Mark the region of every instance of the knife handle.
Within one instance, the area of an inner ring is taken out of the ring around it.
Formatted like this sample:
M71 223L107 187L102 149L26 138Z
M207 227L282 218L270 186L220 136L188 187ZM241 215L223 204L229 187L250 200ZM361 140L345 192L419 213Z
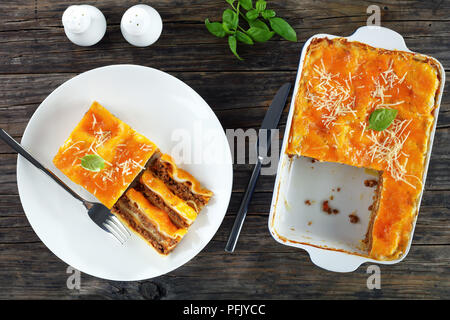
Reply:
M259 156L256 164L255 164L252 175L242 200L233 226L226 245L225 250L227 252L232 253L234 250L244 221L248 210L248 207L255 189L256 183L260 174L262 162Z

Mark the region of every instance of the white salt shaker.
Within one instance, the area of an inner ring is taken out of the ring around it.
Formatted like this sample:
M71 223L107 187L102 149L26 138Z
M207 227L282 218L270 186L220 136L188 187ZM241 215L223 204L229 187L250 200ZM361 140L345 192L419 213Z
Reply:
M131 44L135 46L142 47L148 46L157 41L161 34L162 30L162 20L158 12L153 8L144 4L139 4L131 7L123 14L121 21L121 31L125 39Z
M90 46L95 44L102 39L106 31L106 19L100 10L93 6L89 5L71 5L63 12L62 21L66 35L70 41L79 46Z

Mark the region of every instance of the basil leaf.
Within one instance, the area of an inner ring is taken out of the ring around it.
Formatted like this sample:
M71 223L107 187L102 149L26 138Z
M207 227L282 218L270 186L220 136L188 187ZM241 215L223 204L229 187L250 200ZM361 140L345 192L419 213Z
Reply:
M231 30L236 30L238 23L238 15L234 11L230 9L226 9L223 13L222 18L224 24Z
M268 19L274 17L275 17L276 14L274 10L265 10L261 13L263 18Z
M225 33L229 34L233 34L236 32L231 30L230 30L227 24L223 23L222 24L222 28L224 29Z
M263 0L258 0L255 5L255 7L258 12L259 13L265 10L266 8L267 2Z
M367 128L377 131L382 131L388 128L396 117L398 112L398 110L394 109L377 109L372 112L369 118L369 127Z
M236 50L237 50L237 41L235 36L233 35L232 35L228 37L228 42L230 49L233 53L239 60L243 60L238 54Z
M234 0L226 0L227 3L231 5L234 5L232 4L236 1Z
M247 34L251 36L254 41L259 42L264 42L269 40L274 34L274 32L259 28L255 27L251 27L251 28L247 30Z
M246 44L253 45L254 43L251 37L250 37L246 34L244 32L238 31L237 30L236 35L237 40Z
M104 159L98 155L96 154L90 154L81 158L81 165L84 169L95 172L99 172L100 170L104 168L105 164Z
M270 30L266 23L259 19L257 19L249 22L250 27L254 27L266 30L266 31L270 31Z
M259 14L256 9L253 9L251 10L246 13L246 17L251 21L256 19L257 17L258 19Z
M246 10L251 10L253 7L252 0L239 0L240 5Z
M290 26L288 22L287 22L283 19L278 17L274 17L269 19L270 23L271 26L274 31L282 37L287 40L295 42L297 41L297 36L295 30Z
M210 23L209 19L206 19L205 22L206 27L210 33L217 37L222 38L226 35L226 33L221 23L217 22Z

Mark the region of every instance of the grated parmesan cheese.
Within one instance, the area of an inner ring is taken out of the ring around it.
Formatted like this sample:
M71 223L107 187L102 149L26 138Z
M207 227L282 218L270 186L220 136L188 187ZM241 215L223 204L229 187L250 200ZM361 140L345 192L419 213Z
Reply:
M351 84L352 76L350 71L348 75L349 80L345 79L343 84L333 78L339 77L339 74L333 74L327 71L322 60L321 61L321 67L315 65L313 68L316 74L313 78L317 79L320 83L316 87L315 93L310 92L308 87L306 99L311 102L314 107L318 110L326 109L327 113L322 115L322 122L328 129L332 124L334 127L337 117L349 114L357 115L354 109L356 98L351 96Z
M372 130L370 135L367 136L373 144L370 146L368 151L371 156L371 161L377 160L385 163L386 169L396 181L402 181L414 188L416 187L410 183L405 178L412 175L406 175L406 167L409 155L403 151L403 146L409 135L410 131L405 132L412 120L401 120L395 119L389 128L385 129L384 131L376 132Z
M74 143L64 150L62 153L63 154L69 150L73 148L78 149L76 150L80 150L80 149L77 145L77 144L82 143L84 142L82 141L78 141Z

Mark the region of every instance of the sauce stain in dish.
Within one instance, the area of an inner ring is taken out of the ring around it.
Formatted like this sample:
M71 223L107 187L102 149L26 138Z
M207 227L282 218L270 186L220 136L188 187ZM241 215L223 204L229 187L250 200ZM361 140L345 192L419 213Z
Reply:
M328 214L338 214L339 212L339 210L334 208L331 208L329 205L329 204L328 200L324 200L326 201L323 201L322 206L322 211L326 212Z
M354 212L349 215L350 223L354 224L358 223L360 219L359 218Z
M364 183L365 186L368 187L374 187L378 185L378 181L376 180L365 180Z

